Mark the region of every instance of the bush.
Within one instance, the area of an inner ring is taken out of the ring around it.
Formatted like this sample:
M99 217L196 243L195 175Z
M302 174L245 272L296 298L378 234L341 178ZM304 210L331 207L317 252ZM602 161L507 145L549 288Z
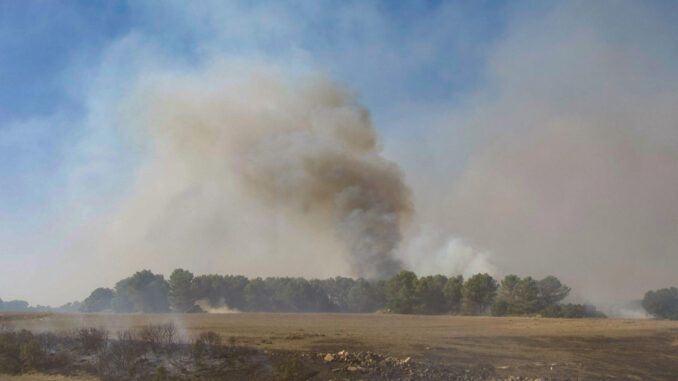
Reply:
M169 347L173 346L175 342L177 331L176 325L172 322L167 323L161 326L162 334L162 340L165 345Z
M542 317L553 318L558 318L562 317L562 307L559 305L552 305L548 307L547 307L541 311L541 315Z
M44 353L41 348L36 339L32 338L31 340L26 343L21 347L20 356L23 371L36 370L40 368L44 361Z
M17 339L17 334L13 332L4 332L0 334L0 373L19 374L22 370L22 364L20 354L21 349Z
M54 333L50 332L46 332L35 336L39 342L40 346L45 352L50 353L54 352L56 350L58 341L57 337Z
M129 378L134 375L137 361L145 352L144 344L138 340L134 332L130 330L119 331L117 335L117 340L111 342L107 350L99 352L98 366L100 377L105 380L116 380Z
M83 328L76 331L76 336L80 343L83 352L88 353L95 353L103 348L108 338L108 333L106 330L98 328Z
M282 381L305 380L309 378L309 370L300 360L296 358L291 359L282 363L277 366L278 374L277 380Z
M606 315L601 312L596 310L595 306L580 304L565 304L561 305L553 305L546 308L541 311L542 317L555 318L606 318Z
M167 369L163 366L159 366L156 368L156 372L154 376L153 381L163 381L168 380L168 376Z
M73 364L73 359L69 353L64 351L61 351L50 355L45 357L45 361L44 366L45 369L64 369L68 367Z
M145 326L139 331L138 338L145 346L146 348L156 352L164 348L169 350L173 347L176 336L176 326L171 321L170 323L159 325L149 325Z
M191 348L191 356L196 363L200 363L206 351L207 350L206 345L201 339L196 339L192 347Z
M39 343L30 331L23 330L18 333L12 332L6 332L0 333L0 373L18 374L30 370L39 370L44 364L45 357Z
M139 340L144 344L146 348L151 350L155 352L159 350L162 344L163 338L163 331L160 325L148 325L141 328L138 335Z
M204 332L200 334L198 340L202 341L205 344L209 347L216 347L221 345L222 341L222 339L220 335L212 331L207 331L209 332Z

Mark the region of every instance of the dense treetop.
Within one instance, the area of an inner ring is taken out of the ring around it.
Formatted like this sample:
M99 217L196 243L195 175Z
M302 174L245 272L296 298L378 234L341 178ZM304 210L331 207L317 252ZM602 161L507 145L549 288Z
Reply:
M655 290L657 291L649 291L645 294L642 305L649 314L657 318L666 319L678 320L678 289L674 287Z

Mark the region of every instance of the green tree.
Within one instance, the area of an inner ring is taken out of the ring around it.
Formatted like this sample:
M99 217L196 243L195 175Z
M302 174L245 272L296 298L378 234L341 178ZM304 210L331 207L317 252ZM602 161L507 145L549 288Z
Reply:
M112 309L111 304L114 296L114 292L112 289L104 288L97 288L83 301L79 308L81 312L99 312Z
M27 311L31 310L31 307L30 307L28 302L21 300L13 300L9 301L5 301L0 304L0 307L1 305L3 311Z
M556 304L565 299L571 290L568 286L562 284L558 278L554 276L548 276L537 282L540 301L543 308Z
M332 306L326 294L319 285L313 285L303 278L277 277L265 278L266 289L270 291L270 300L272 311L279 312L312 312L327 311L331 310Z
M446 300L447 310L452 313L459 313L461 310L462 298L463 294L462 293L464 281L462 275L458 275L449 278L446 283L443 289L443 294Z
M465 282L462 292L462 309L465 314L478 315L486 312L493 302L496 295L497 283L489 274L483 273L485 274L475 274Z
M192 283L192 289L196 300L206 300L209 305L213 307L219 307L224 302L223 297L223 291L225 287L225 277L220 275L213 274L209 275L202 275L194 277Z
M528 276L520 280L515 286L513 292L513 296L511 300L511 305L512 313L517 314L531 314L537 312L540 308L539 289L536 280Z
M271 311L270 292L264 282L261 278L250 279L250 281L244 289L244 294L248 311Z
M647 292L644 297L642 303L643 308L651 315L657 318L666 319L678 320L678 289L674 287Z
M186 312L194 306L195 298L192 285L194 275L189 271L182 269L175 269L169 277L169 287L168 300L173 310L179 312Z
M130 277L117 282L115 288L115 294L111 303L113 308L117 312L145 312L150 313L165 312L169 312L168 291L169 287L162 274L154 274L148 270L142 270Z
M383 307L384 302L381 293L369 282L364 279L360 278L353 285L348 292L346 299L346 310L350 312L363 313L373 312Z
M498 292L498 299L503 300L509 302L513 296L514 291L516 287L521 280L521 278L514 274L510 274L505 276L505 277L501 282Z
M508 302L504 299L498 299L491 305L490 312L492 316L505 316L510 314L510 306Z
M312 280L311 283L316 284L323 289L323 290L328 296L331 302L334 306L333 311L350 311L349 303L348 299L350 290L359 282L351 278L342 277L336 276L338 277L322 280Z
M444 292L444 288L448 279L442 275L420 277L422 278L418 279L416 290L420 303L416 311L423 314L438 314L448 312L448 307Z
M386 307L393 312L406 314L415 312L416 309L420 303L416 288L417 286L417 276L412 272L404 270L397 274L396 274L385 283L385 287Z
M242 310L246 308L246 304L244 296L244 289L250 281L245 277L241 275L232 276L223 276L223 286L220 292L220 294L223 298L224 303L230 308L235 309Z
M518 315L535 313L541 309L541 303L539 297L539 291L538 284L533 278L529 277L521 278L514 274L510 274L505 277L500 286L497 300L492 307L492 314L496 316L507 315Z

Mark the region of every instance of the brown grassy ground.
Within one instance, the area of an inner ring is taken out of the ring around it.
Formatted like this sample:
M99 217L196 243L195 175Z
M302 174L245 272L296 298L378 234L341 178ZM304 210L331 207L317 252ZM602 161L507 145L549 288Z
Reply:
M212 330L240 344L262 348L322 352L368 350L400 357L411 356L417 360L449 365L467 367L476 363L489 363L496 367L499 374L521 375L551 379L599 379L678 380L678 322L628 319L571 319L511 318L366 314L288 314L242 313L238 314L147 315L58 314L24 316L18 319L0 319L1 324L38 331L65 331L85 326L104 327L112 331L171 321L183 328L183 335L190 338L200 332Z
M85 376L74 376L52 375L48 375L36 373L31 374L27 374L15 376L7 375L0 374L0 381L93 381L97 380L97 378Z

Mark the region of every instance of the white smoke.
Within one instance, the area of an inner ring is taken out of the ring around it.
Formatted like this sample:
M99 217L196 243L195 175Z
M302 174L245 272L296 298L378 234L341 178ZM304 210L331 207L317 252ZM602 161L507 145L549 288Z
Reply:
M199 299L194 303L198 306L204 311L211 314L232 314L242 312L237 309L232 309L222 301L218 305L217 307L212 306L207 299Z
M417 232L405 241L401 250L401 255L404 259L407 266L418 274L425 275L439 274L454 275L460 274L467 278L474 274L481 273L487 273L494 276L499 275L499 269L494 266L491 253L468 245L458 238L451 237L440 230L428 225L420 225Z

